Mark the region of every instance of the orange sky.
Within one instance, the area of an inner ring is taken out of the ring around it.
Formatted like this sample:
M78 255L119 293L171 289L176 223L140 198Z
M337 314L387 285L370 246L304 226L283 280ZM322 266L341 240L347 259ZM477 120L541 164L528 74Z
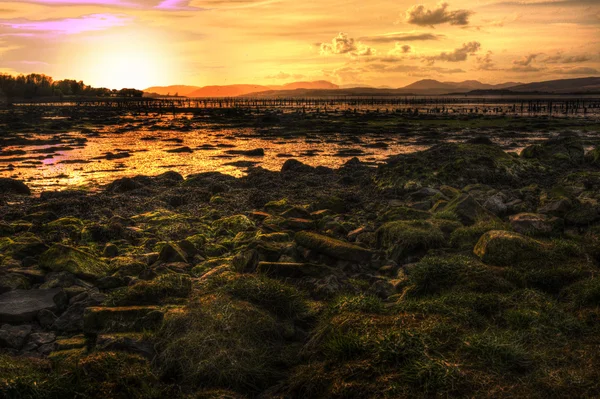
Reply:
M77 78L95 86L144 88L154 85L184 84L197 85L244 83L280 84L298 80L328 80L341 85L354 84L399 87L424 78L452 81L475 79L488 83L519 82L600 75L600 0L487 0L420 3L404 0L36 0L0 0L0 72L17 73L40 72L59 78Z

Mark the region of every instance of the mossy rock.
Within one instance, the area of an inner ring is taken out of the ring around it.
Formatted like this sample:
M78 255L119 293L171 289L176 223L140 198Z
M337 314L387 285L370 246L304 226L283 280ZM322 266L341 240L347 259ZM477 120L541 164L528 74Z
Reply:
M444 214L451 213L455 215L462 224L471 225L477 222L498 220L496 216L491 213L482 206L471 196L467 194L464 194L457 197L446 205L443 210Z
M474 253L485 263L500 266L513 266L519 262L535 260L546 254L548 247L542 243L529 237L513 232L498 230L493 230L483 234L475 246Z
M47 245L38 237L30 233L25 233L25 234L11 238L5 237L0 238L0 251L17 259L22 259L28 256L36 257L48 249Z
M140 332L146 330L152 330L160 326L164 318L164 314L159 307L153 306L130 306L128 307L89 307L85 309L84 316L84 332L94 334L105 332Z
M190 296L192 289L192 282L189 276L179 274L171 273L159 276L152 280L146 281L140 281L127 287L111 292L104 303L113 306L146 305L157 305L174 298L186 298Z
M420 221L397 221L386 223L377 230L376 234L378 247L386 250L389 256L396 261L403 261L406 257L423 256L429 249L441 247L445 241L444 235L438 226L429 221Z
M585 154L585 159L586 163L596 166L600 166L600 147L596 147Z
M414 184L407 187L408 183L418 181L424 186L435 186L441 184L456 186L463 186L467 183L474 181L485 184L496 185L520 183L524 178L538 173L540 169L525 160L516 158L503 151L499 146L463 143L442 143L434 146L427 150L411 154L402 154L391 158L386 165L379 166L375 182L381 187L390 188L406 191L415 189Z
M299 245L334 258L355 262L368 262L371 258L372 252L369 250L337 239L311 232L301 231L295 234L295 241Z
M276 213L280 213L284 211L290 206L289 201L286 197L276 201L271 201L266 204L265 204L264 208L268 211Z
M217 220L212 223L212 227L216 230L225 230L231 234L234 235L240 232L245 231L256 226L247 216L243 215L232 215L234 216L225 217Z
M562 164L566 163L574 165L581 164L584 159L584 149L580 138L573 135L565 135L550 139L540 144L535 144L524 148L520 155L522 158L531 159L536 159L542 162L550 164Z
M158 258L160 262L170 263L173 262L187 262L187 255L177 244L173 243L166 243L160 250L159 258Z
M110 273L112 270L111 266L103 262L93 255L87 252L62 244L55 244L40 256L39 265L43 268L57 272L66 271L79 276L97 278L102 277Z
M401 206L402 207L392 207L377 219L382 222L386 222L398 220L423 220L427 219L432 216L429 212Z
M462 226L453 231L450 235L450 245L453 247L464 250L472 250L484 233L494 230L501 230L505 229L504 224L499 221L494 220L488 221L483 220L470 226Z
M417 263L410 266L407 271L409 282L414 285L410 292L414 294L436 294L451 289L463 291L472 291L485 293L490 292L507 292L515 288L499 272L482 263L477 258L461 255L447 255L445 256L426 256Z

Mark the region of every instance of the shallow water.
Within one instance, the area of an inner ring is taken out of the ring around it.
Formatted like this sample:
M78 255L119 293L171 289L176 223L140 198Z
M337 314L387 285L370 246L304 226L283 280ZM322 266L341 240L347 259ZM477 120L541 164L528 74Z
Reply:
M119 133L103 133L96 137L88 137L75 132L62 137L62 140L87 138L86 143L4 147L3 152L11 155L13 151L26 151L26 154L18 155L0 156L1 176L25 180L34 189L75 185L93 187L108 183L120 177L140 174L155 175L171 169L185 175L209 171L217 171L240 177L249 166L258 166L271 170L279 170L286 159L295 158L314 166L338 167L354 156L366 162L376 164L395 154L417 151L428 147L414 144L415 139L371 135L352 140L339 134L333 134L323 137L268 138L251 136L249 131L228 129L219 131L203 130L189 132L171 131L152 132L141 130ZM243 151L264 148L264 156L249 156L241 154L229 154L228 151ZM167 151L188 147L194 152L171 153ZM106 153L116 154L113 159L106 159ZM31 134L31 140L39 137Z
M242 176L249 167L258 166L271 170L279 170L287 159L294 158L313 166L339 167L354 156L373 165L384 162L389 156L423 150L440 141L459 141L485 133L508 151L518 151L526 144L547 138L549 134L540 132L506 132L496 135L476 129L426 128L394 133L374 133L377 129L358 134L344 134L332 132L319 132L292 136L275 129L269 133L250 127L231 128L185 118L162 117L154 118L136 116L121 119L118 123L95 124L89 129L76 130L68 133L44 133L22 132L9 136L21 139L17 145L7 145L0 149L0 177L10 177L26 181L34 191L79 186L94 189L124 176L155 175L171 170L186 175L203 172L216 171L236 176ZM264 156L252 156L227 152L245 151L264 148ZM189 152L168 152L188 146Z

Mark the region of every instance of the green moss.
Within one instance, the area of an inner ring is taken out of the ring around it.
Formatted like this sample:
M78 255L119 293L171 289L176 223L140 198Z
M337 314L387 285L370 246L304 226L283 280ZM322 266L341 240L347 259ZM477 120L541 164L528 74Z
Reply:
M539 259L546 251L544 244L531 238L513 232L498 230L492 230L481 236L474 249L474 253L481 258L483 262L499 266L510 266L523 261L529 261Z
M115 306L140 305L152 305L164 303L167 300L175 298L185 298L190 296L192 289L192 281L188 276L176 274L167 274L156 277L154 280L145 281L141 281L127 287L111 292L105 301L106 305Z
M233 389L247 393L256 393L261 391L283 377L288 366L297 355L297 351L287 345L281 334L282 329L276 318L270 313L245 302L221 295L207 295L194 300L184 312L175 314L167 320L158 335L159 341L159 353L155 363L163 376L185 386L192 387Z
M419 210L411 208L405 207L393 207L378 218L382 222L386 222L398 220L422 220L427 219L432 215L428 212Z
M345 312L356 312L380 314L385 313L385 308L381 299L375 296L362 294L356 295L351 295L347 294L334 298L334 299L329 306L329 310L335 314L339 314Z
M317 251L333 258L357 262L365 262L370 260L372 254L370 250L336 239L315 233L304 231L296 233L295 240L299 245Z
M247 217L243 215L232 215L234 216L225 217L214 221L212 225L213 229L218 230L225 230L230 234L235 235L240 232L242 232L254 227L254 223Z
M471 226L460 227L453 231L450 237L450 245L461 250L472 250L484 233L493 230L506 230L506 226L499 221L493 220L489 220L487 221L480 221Z
M438 248L442 246L445 240L442 232L435 224L428 221L397 221L386 223L376 231L378 247L386 250L389 256L396 260L400 260L408 256L415 256L422 255L428 250L432 248Z
M93 255L78 249L68 246L60 244L55 244L47 251L43 253L40 257L39 263L40 267L51 270L56 272L61 271L67 271L76 275L92 277L102 277L112 272L112 267L101 261Z
M223 285L222 289L233 296L242 300L246 300L267 310L281 317L296 318L301 318L307 313L308 309L306 299L303 294L294 287L279 281L261 275L257 276L242 275Z
M474 361L482 363L482 367L488 367L499 372L514 372L522 374L523 372L530 371L533 367L533 362L531 356L521 343L518 337L505 334L499 334L492 332L485 332L487 333L474 334L465 338L464 343L464 350L472 357Z
M414 285L413 289L410 293L419 294L435 294L455 287L460 290L469 290L481 292L504 292L509 291L514 287L501 276L482 263L470 257L458 255L453 256L428 256L424 258L408 270L409 281Z

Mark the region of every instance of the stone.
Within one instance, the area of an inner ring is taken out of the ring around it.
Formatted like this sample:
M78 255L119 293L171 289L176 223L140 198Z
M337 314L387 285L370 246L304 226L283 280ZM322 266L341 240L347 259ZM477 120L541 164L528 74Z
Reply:
M257 251L253 249L242 251L235 255L232 260L232 265L234 269L240 273L250 273L255 271L259 261L259 255Z
M165 263L178 262L187 262L187 257L184 251L181 250L176 244L172 243L166 243L162 248L159 255L158 260Z
M148 359L152 359L155 354L154 346L152 342L143 339L142 334L137 334L102 334L97 337L96 342L96 349L104 351L121 351L140 355Z
M369 289L373 294L383 299L386 299L396 293L396 289L393 284L386 280L378 280L373 283Z
M66 271L83 278L96 278L104 276L111 270L110 266L89 253L83 251L63 244L54 244L50 249L41 255L39 263L40 267L54 271Z
M216 230L222 229L227 231L235 235L240 232L245 231L255 226L253 222L245 215L232 215L234 216L225 217L217 220L212 223L212 227Z
M52 332L47 332L49 333L42 332L44 333L33 333L29 335L29 343L33 343L36 347L39 346L50 343L54 342L56 339L56 335Z
M22 348L27 338L30 334L32 330L32 325L27 325L13 326L8 324L4 324L0 329L0 347L6 347L16 349L18 350Z
M30 283L28 279L24 276L19 274L13 273L8 273L6 274L0 275L0 294L17 289L27 289L30 287Z
M284 217L285 218L295 218L306 219L310 218L310 212L304 208L296 206L289 209L281 213L280 216Z
M300 278L308 276L313 277L322 277L328 274L332 274L333 272L329 267L307 263L281 262L259 262L257 269L258 272L272 277L291 278Z
M467 194L463 194L448 203L444 209L444 213L449 211L455 214L464 225L471 225L482 220L490 220L495 219L495 216L477 202L474 198Z
M119 250L117 246L111 243L107 243L105 247L104 246L103 255L104 257L113 258L119 255Z
M541 242L517 233L513 232L498 230L494 230L483 234L475 246L473 251L484 263L499 266L511 266L522 261L529 261L538 259L543 256L546 248Z
M55 311L64 307L66 303L66 296L62 289L56 288L54 289L16 290L11 291L0 295L0 321L11 323L18 323L31 321L35 320L38 314L42 310L46 310Z
M600 214L598 211L598 209L590 205L584 204L570 210L570 211L565 214L564 218L566 224L576 226L586 226L592 224L600 219Z
M70 333L75 332L79 332L83 330L83 317L84 311L87 306L85 303L77 303L72 305L59 317L54 321L51 327L54 330L61 332L65 332Z
M153 306L131 306L129 307L89 307L85 309L84 316L84 332L94 334L105 332L140 332L146 330L152 330L158 327L162 322L164 314L159 307Z
M538 209L539 213L547 214L561 217L565 215L572 207L572 202L570 199L563 197L548 203Z
M505 200L505 196L499 193L490 197L484 202L483 207L495 215L500 216L506 213L508 207L507 206L504 201Z
M9 178L0 178L0 192L4 194L9 194L30 195L31 191L27 185L21 181Z
M43 309L38 313L37 318L38 321L43 328L50 328L51 326L58 317L51 311L46 309Z
M360 263L361 262L367 262L371 259L372 253L370 250L337 239L311 232L301 231L295 234L295 242L301 246L334 258Z
M560 230L562 224L560 219L542 214L530 213L521 213L510 216L509 220L512 228L518 233L526 235L547 235Z

